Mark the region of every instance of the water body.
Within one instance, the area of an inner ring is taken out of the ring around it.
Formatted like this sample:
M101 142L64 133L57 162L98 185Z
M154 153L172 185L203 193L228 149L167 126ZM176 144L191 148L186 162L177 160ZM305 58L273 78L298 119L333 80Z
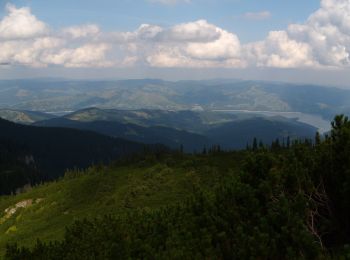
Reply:
M281 116L290 119L294 119L298 121L299 122L307 124L316 127L321 134L325 133L331 130L331 123L320 116L318 115L308 114L300 112L282 112L264 111L260 111L240 110L215 110L213 111L219 112L223 112L241 114L246 114L259 115L268 117Z
M57 116L64 116L71 113L76 112L74 111L57 111L51 112L48 111L44 113L51 114Z

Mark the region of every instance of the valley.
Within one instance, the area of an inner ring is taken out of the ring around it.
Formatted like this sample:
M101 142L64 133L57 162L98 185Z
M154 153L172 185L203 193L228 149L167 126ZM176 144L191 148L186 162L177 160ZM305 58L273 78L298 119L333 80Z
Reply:
M102 81L66 80L55 80L36 79L32 80L0 80L0 107L9 109L50 112L75 111L90 107L96 107L106 109L116 109L137 110L141 109L160 110L207 110L236 110L292 112L297 112L320 115L328 121L336 114L350 112L350 90L311 85L298 85L286 83L255 81L233 80L169 81L154 79Z
M316 217L317 228L331 230L329 223L340 222L344 213L335 200L345 195L334 193L334 180L327 175L336 158L327 154L340 148L332 141L345 136L335 134L349 128L347 119L341 117L332 127L330 117L331 113L348 111L347 91L310 86L310 94L314 91L328 93L307 98L301 93L308 89L276 83L237 81L188 81L170 82L158 80L139 80L102 82L73 81L17 81L16 86L8 87L14 81L9 81L3 91L8 97L0 96L0 203L0 256L9 259L51 259L95 256L102 259L125 258L145 258L156 255L161 259L185 252L187 256L200 252L201 256L215 256L246 257L256 250L258 256L307 255L314 259L323 255L322 248L318 246L318 237L309 226L309 216L315 209L325 211L324 205L312 197L327 192L332 200L329 205L337 211L337 220L325 215L325 219ZM331 249L334 240L331 232L321 240ZM240 252L227 248L239 246L235 241L245 241L246 245ZM319 177L327 181L327 191L319 190ZM272 243L274 248L267 253L259 244ZM295 246L289 251L284 251L291 242ZM342 170L332 168L333 172L342 175ZM288 216L286 208L294 208ZM294 231L285 233L280 228ZM312 198L312 204L308 204L307 198ZM305 243L298 244L301 237Z

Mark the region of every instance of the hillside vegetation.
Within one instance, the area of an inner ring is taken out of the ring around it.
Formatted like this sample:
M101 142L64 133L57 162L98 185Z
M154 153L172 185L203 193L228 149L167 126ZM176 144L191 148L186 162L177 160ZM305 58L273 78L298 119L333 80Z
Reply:
M300 259L345 258L349 256L350 230L350 121L345 116L337 116L332 123L332 132L322 140L318 134L314 140L287 142L283 145L276 141L267 147L257 140L244 152L222 152L219 147L214 147L200 155L185 155L180 152L174 154L160 153L125 160L106 167L95 167L83 172L70 171L61 181L37 187L26 193L13 197L3 197L0 202L2 213L0 229L2 248L7 242L11 242L6 249L6 259L125 259L129 258L146 259L214 259L218 258L233 259ZM41 239L35 243L36 237Z
M239 166L241 154L237 154L237 160L231 161L230 158L236 157L233 153L216 157L199 156L195 157L182 155L172 156L165 156L168 158L158 159L151 155L139 160L135 158L129 162L120 162L109 167L99 166L91 167L84 171L75 170L67 172L64 178L56 182L38 186L27 192L16 196L0 197L0 246L3 254L6 242L16 242L23 246L33 246L37 238L47 241L63 238L65 227L73 224L74 220L86 218L92 219L96 217L111 214L118 214L137 209L149 210L184 201L197 187L208 188L218 182L224 172L233 171ZM5 212L6 209L12 209L22 202L29 202L28 207L18 207L16 211L10 215Z

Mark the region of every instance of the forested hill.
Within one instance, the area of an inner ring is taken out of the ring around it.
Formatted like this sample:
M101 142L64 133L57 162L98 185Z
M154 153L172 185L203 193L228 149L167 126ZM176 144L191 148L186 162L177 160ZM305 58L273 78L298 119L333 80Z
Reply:
M49 127L61 127L85 130L93 131L102 134L113 137L123 138L129 140L149 144L160 143L174 149L178 149L182 145L187 152L192 152L195 150L201 150L203 147L211 145L211 141L203 135L198 134L163 126L148 126L146 127L134 124L106 121L100 121L84 122L62 118L55 118L50 120L40 121L34 124L38 126Z
M61 128L47 128L21 125L0 119L0 155L4 158L7 156L13 158L14 164L18 164L20 159L28 166L36 170L43 180L53 179L63 175L66 169L76 168L84 168L93 164L103 163L107 163L122 156L143 151L145 145L125 140L109 137L92 132ZM4 178L14 179L17 171L12 168L5 171L1 171L0 178ZM8 179L6 183L10 183Z
M239 115L227 113L207 111L198 112L190 111L135 110L123 110L91 108L87 108L64 116L37 122L33 124L37 126L54 127L66 127L78 129L95 131L102 134L148 144L152 144L158 142L174 149L178 149L182 145L186 152L201 151L204 147L208 147L214 144L226 149L244 149L248 143L252 141L254 137L266 143L270 143L275 139L279 138L281 142L286 138L295 139L313 138L317 130L315 127L299 122L295 119L288 119L276 116L270 117Z
M5 252L4 244L10 242L6 248L6 259L221 259L347 259L350 252L350 122L347 117L337 116L333 122L331 133L323 139L317 134L313 140L296 141L282 145L277 141L268 146L254 142L246 151L224 152L215 147L199 155L185 155L180 152L151 154L117 162L107 167L96 166L84 171L69 171L61 181L40 186L26 193L0 199L0 244Z

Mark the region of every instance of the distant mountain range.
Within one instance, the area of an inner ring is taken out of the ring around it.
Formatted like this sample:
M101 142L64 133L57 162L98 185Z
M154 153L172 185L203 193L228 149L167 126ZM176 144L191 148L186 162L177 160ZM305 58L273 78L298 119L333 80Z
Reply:
M48 80L0 80L0 107L14 109L47 112L75 111L90 107L137 110L141 109L182 110L211 110L224 109L262 111L295 111L321 115L328 120L337 113L350 113L350 91L348 90L308 85L297 85L282 83L254 81L226 80L186 81L171 82L160 80L145 79L143 80L96 81Z
M0 117L13 122L35 126L69 128L92 131L106 136L148 144L160 143L177 150L181 146L188 152L199 151L206 147L218 144L227 149L242 149L256 137L267 144L276 139L313 137L317 129L313 127L295 120L276 116L270 117L252 115L215 112L219 110L287 111L295 111L320 115L327 119L338 113L350 111L350 91L316 86L300 86L291 84L233 80L181 81L175 82L147 79L141 80L94 81L48 80L0 80Z
M268 117L270 118L252 116L251 117L215 112L174 111L154 110L120 110L91 108L81 110L64 116L37 122L33 124L37 126L54 127L63 127L94 131L106 135L148 144L161 143L175 149L179 149L181 145L187 152L200 151L205 147L215 145L219 145L227 149L240 149L251 143L254 137L268 144L278 138L282 140L288 137L293 139L313 137L316 131L314 127L293 120L280 117Z
M9 109L0 109L0 118L13 122L18 123L26 124L30 124L38 121L50 119L56 117L53 115L51 115L47 113L32 111L25 111Z

